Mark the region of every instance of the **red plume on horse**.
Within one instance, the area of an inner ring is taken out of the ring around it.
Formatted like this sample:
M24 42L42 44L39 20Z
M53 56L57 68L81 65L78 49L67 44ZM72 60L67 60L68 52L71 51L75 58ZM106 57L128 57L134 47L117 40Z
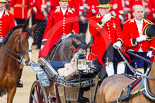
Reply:
M16 90L18 78L19 78L19 67L21 63L25 65L29 65L32 61L31 52L32 43L33 43L32 33L36 26L32 26L31 29L27 27L27 25L22 26L22 28L21 29L21 25L12 28L4 39L3 41L3 45L0 48L0 55L1 53L0 60L0 96L5 95L3 94L7 93L7 103L12 103Z

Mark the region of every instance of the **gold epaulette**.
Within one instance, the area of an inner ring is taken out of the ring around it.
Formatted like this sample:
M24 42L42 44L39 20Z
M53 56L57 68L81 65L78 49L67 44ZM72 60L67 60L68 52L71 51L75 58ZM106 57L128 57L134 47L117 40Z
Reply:
M96 18L101 18L101 14L99 12L96 16Z
M145 23L154 24L149 20L144 19L144 20Z
M133 20L131 19L128 20L123 23L126 24L124 23L129 22Z
M56 14L56 12L60 12L60 7L56 9L55 12Z
M73 11L69 8L68 7L68 12L72 13L73 15Z
M5 15L9 16L8 10L7 12L5 9Z

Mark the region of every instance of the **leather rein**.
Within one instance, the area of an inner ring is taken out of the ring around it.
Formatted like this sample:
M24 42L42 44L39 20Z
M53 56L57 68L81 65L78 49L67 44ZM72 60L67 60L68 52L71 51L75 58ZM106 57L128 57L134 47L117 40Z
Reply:
M31 30L28 27L26 28L26 32L22 32L22 30L21 29L18 37L18 46L19 46L19 51L21 52L17 53L12 50L11 50L6 47L6 48L4 48L6 52L7 55L9 55L12 58L21 63L23 58L23 54L28 52L32 52L32 50L29 50L29 49L28 50L22 50L22 46L21 46L21 35L29 35L30 36L32 33L31 33ZM18 56L18 57L16 57L12 55L10 53L12 53L15 54L16 56ZM9 53L9 52L11 52ZM19 57L19 58L18 58Z
M117 48L118 51L128 66L134 74L141 77L142 78L141 89L136 91L135 93L131 93L130 96L126 97L129 98L130 98L131 95L131 97L137 94L141 91L142 91L146 98L147 98L152 101L155 101L155 95L151 93L150 89L148 85L148 79L155 80L155 78L151 77L148 76L149 72L150 74L151 66L150 69L145 73L147 74L144 74L138 71L129 64L122 53L121 53L120 49ZM116 100L116 101L110 103L117 103L117 102L125 100L127 98L121 98L121 97ZM144 60L146 59L140 56L136 56L135 54L135 56Z

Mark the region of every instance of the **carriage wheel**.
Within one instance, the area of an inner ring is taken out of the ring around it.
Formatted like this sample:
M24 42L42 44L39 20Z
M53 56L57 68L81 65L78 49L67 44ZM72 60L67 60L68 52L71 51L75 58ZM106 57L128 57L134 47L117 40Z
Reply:
M41 86L40 82L36 80L33 84L31 88L31 90L29 99L29 103L48 103L48 101L45 89L43 86Z

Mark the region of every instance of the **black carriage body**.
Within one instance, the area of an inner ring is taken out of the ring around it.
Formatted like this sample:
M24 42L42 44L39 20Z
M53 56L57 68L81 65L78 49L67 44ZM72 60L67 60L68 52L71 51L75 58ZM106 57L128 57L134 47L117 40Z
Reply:
M76 72L66 77L60 76L56 73L57 74L52 74L58 71L56 70L60 67L64 67L63 66L65 62L59 62L57 66L56 64L58 63L51 61L53 62L47 62L46 60L46 66L44 63L40 63L43 65L40 68L43 70L47 77L49 81L49 83L45 83L48 81L46 80L37 80L37 83L40 83L41 86L38 88L44 88L38 90L43 90L43 92L45 96L42 97L48 97L48 101L47 103L95 103L96 99L96 92L98 88L98 71L94 69L93 69L88 72ZM47 90L45 93L45 88L48 87L50 87L50 91L51 92L47 93ZM36 102L32 102L34 97L32 99L33 94L30 94L31 101L28 103L34 103ZM32 86L31 91L31 93L36 93L34 92L36 89L32 87L36 87L34 86ZM55 63L53 67L51 63ZM52 94L53 90L55 95ZM50 84L49 86L46 84ZM55 84L53 85L51 85L51 84ZM41 103L43 103L42 102L38 102ZM48 63L48 68L47 66ZM50 68L49 66L50 63ZM39 97L41 96L40 94ZM44 101L46 100L45 98ZM37 72L36 74L38 74ZM39 77L38 75L37 77ZM37 90L36 92L38 92ZM49 96L47 96L48 95L49 94ZM44 102L45 103L47 102Z
M96 74L95 76L90 73L84 73L86 74L81 74L81 82L79 82L79 75L75 74L71 76L65 80L64 85L57 85L57 91L59 99L60 100L59 103L87 103L91 102L91 103L95 102L95 100L98 82L98 77Z

